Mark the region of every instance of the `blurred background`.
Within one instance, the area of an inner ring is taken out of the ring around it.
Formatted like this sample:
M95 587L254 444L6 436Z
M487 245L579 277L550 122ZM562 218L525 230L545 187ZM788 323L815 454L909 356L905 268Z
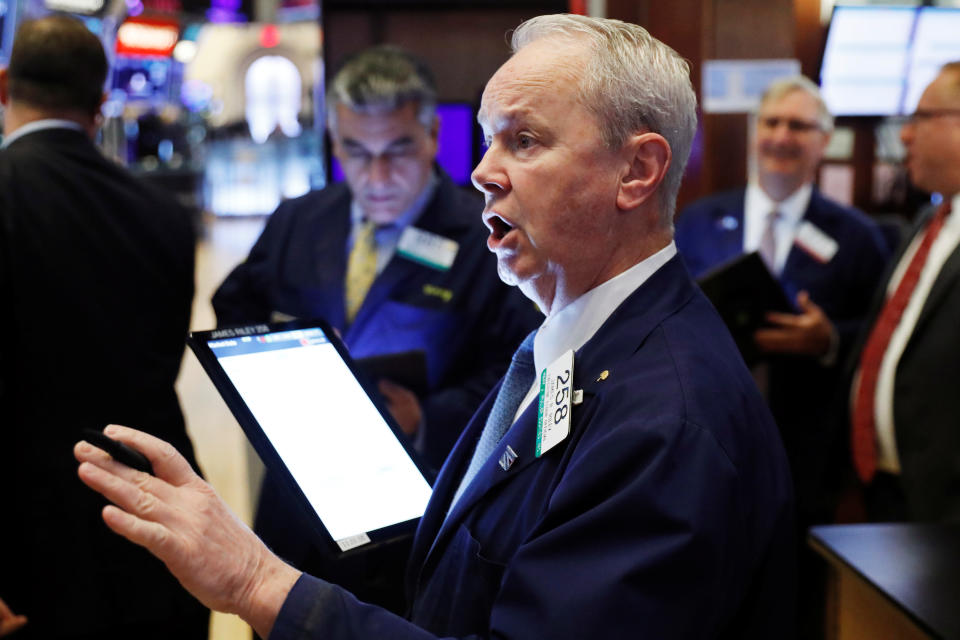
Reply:
M0 0L0 64L5 64L18 22L54 11L78 16L102 39L112 64L99 143L105 154L175 194L194 211L202 239L198 252L193 328L206 330L215 324L209 296L234 265L245 257L267 217L283 199L295 197L341 177L324 138L323 81L346 55L377 43L403 46L428 61L436 74L441 102L440 162L456 181L468 186L470 171L483 152L475 115L485 80L508 58L508 32L523 20L538 14L568 11L635 21L689 60L701 107L701 121L678 206L713 192L743 185L750 170L747 159L752 111L762 90L775 78L801 72L821 84L838 126L820 174L820 189L835 200L856 205L873 216L911 216L926 196L909 187L902 169L897 116L911 113L922 90L943 61L960 58L960 0L915 2L802 0L326 0L152 0ZM238 512L250 521L260 469L239 428L192 356L187 353L178 386L190 431L207 477ZM217 614L211 638L244 638L251 633L239 620Z

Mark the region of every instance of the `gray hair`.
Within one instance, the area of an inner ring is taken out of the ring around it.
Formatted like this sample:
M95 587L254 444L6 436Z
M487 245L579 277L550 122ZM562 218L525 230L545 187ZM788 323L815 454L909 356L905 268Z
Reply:
M347 59L333 79L326 93L326 107L329 128L336 130L336 106L340 104L357 113L370 114L381 114L398 110L407 104L417 104L417 118L427 128L432 127L436 116L437 92L433 74L424 62L404 50L391 46L378 46L355 54Z
M612 149L620 148L630 136L645 130L660 134L667 140L672 152L672 161L663 182L660 195L663 223L671 224L682 177L688 159L697 122L695 93L690 81L688 63L672 49L652 36L642 27L612 19L590 18L577 15L547 15L533 18L521 24L513 34L512 47L515 52L534 41L546 37L563 37L575 42L587 41L591 51L590 59L584 61L580 84L580 99L583 105L597 116L605 143Z
M779 100L787 95L796 91L800 91L805 93L815 100L817 107L817 123L820 130L826 133L832 133L834 125L834 119L827 106L817 85L812 81L804 76L793 76L775 81L769 85L762 95L759 107L760 111L766 104Z

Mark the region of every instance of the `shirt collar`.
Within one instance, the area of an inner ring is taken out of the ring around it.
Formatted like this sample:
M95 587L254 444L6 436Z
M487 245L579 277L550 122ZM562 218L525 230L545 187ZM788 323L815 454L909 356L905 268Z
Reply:
M541 371L568 350L577 350L590 339L622 302L677 253L676 245L672 240L667 246L620 274L583 294L555 315L544 321L537 333L534 344L534 355L536 371Z
M439 183L439 177L435 169L431 174L424 188L414 201L412 205L392 223L384 226L389 228L398 229L403 229L413 224L421 215L432 198ZM351 208L351 223L354 228L363 222L364 218L364 213L355 199L352 199Z
M42 119L30 122L18 128L2 141L0 148L6 148L16 140L28 134L47 129L70 129L85 133L84 127L78 123L74 121L62 119Z
M754 210L761 212L764 217L771 212L775 210L779 213L781 221L788 222L794 226L800 223L809 205L813 189L812 183L806 183L782 201L778 203L771 199L755 181L748 186L747 193L747 206Z

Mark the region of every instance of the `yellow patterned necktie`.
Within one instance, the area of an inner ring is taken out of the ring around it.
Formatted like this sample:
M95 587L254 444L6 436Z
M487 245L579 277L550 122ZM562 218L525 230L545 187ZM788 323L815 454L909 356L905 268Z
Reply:
M364 221L358 228L349 258L347 267L345 300L346 304L346 318L348 323L352 323L366 295L376 276L377 266L377 248L374 236L375 226L372 221Z

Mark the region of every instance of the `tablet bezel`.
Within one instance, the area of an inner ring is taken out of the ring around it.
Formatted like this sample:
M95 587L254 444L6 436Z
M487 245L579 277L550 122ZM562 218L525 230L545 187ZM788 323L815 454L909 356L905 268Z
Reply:
M320 329L335 349L371 402L380 414L428 485L432 489L432 475L383 403L380 394L368 386L346 347L331 325L321 319L299 319L290 321L228 326L212 330L190 332L187 342L266 467L277 475L288 495L298 504L302 523L315 534L315 542L332 550L339 556L357 553L411 535L415 531L419 517L366 533L370 541L344 551L330 534L264 431L208 345L207 341L244 337L253 337L269 333L309 329Z

